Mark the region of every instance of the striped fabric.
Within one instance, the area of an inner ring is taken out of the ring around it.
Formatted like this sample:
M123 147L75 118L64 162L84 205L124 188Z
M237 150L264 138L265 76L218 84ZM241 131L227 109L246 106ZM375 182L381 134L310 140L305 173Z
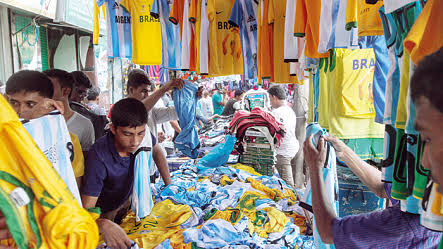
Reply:
M152 155L152 149L153 151L151 133L147 125L146 128L145 137L137 150L131 158L131 161L134 165L134 184L132 197L131 210L135 213L137 221L149 215L152 209L153 205L150 183L150 168L153 160Z
M79 191L71 163L74 157L74 153L73 146L65 120L63 116L57 111L56 111L37 119L35 119L22 121L25 128L30 134L38 146L51 163L70 190L73 195L78 201L81 207L82 204Z

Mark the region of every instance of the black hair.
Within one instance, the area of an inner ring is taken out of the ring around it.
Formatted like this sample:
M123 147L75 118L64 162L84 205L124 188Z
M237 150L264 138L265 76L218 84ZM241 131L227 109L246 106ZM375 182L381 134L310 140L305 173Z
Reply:
M128 76L127 88L127 92L129 93L129 89L130 87L137 88L143 85L150 85L152 84L146 72L140 69L135 69L131 70Z
M427 98L433 106L443 113L443 46L440 49L433 53L423 58L419 63L411 79L410 86L411 97L414 102L420 97L422 96Z
M91 88L92 86L92 84L89 78L84 72L80 71L72 71L71 74L74 80L74 86L83 86L86 88Z
M145 125L147 122L148 114L144 105L142 102L133 98L126 98L121 100L114 104L111 111L111 120L112 124L116 127L135 127Z
M268 94L276 97L280 100L285 100L286 98L286 93L284 89L282 87L278 86L273 86L269 88L267 92L268 92Z
M58 69L47 69L49 70L45 70L43 73L47 75L48 77L57 79L62 89L63 88L67 88L71 89L71 91L69 96L70 98L74 84L74 79L72 75L68 72L64 70Z
M235 97L241 96L244 92L244 91L238 89L236 90L235 91Z
M43 97L48 98L52 98L53 96L54 89L50 79L44 74L40 72L31 70L23 70L13 74L7 81L5 90L6 94L13 94L24 91L27 92L37 92Z

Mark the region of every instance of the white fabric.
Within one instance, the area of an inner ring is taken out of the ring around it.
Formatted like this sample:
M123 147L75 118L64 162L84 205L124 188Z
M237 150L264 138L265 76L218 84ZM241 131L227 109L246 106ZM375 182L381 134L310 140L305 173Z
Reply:
M71 117L66 123L69 131L75 134L78 138L81 145L83 151L89 151L90 148L93 144L95 140L95 135L93 126L91 121L87 118L80 114L76 112L74 112L74 113Z
M388 124L393 125L392 114L393 92L393 75L396 68L396 61L395 46L392 46L388 48L388 54L391 65L388 71L387 76L386 84L385 97L385 105L384 120L384 124ZM395 126L395 121L394 124Z
M284 105L280 107L272 110L272 112L276 118L276 120L284 124L286 129L286 133L281 142L279 147L277 147L276 151L277 155L288 157L294 157L297 153L299 149L299 144L295 134L296 126L296 116L293 110L287 105Z
M189 0L185 0L183 14L183 20L178 20L179 22L182 21L183 23L181 41L182 39L182 44L181 48L182 48L181 54L182 56L181 61L181 65L182 69L187 70L189 70L190 66L190 49L191 31L192 27L191 26L191 22L189 22Z
M212 100L211 98L201 98L203 99L199 100L201 104L201 108L203 116L208 119L208 118L212 116L213 111Z
M209 0L202 0L201 9L201 19L200 40L200 70L201 74L208 74L209 70L209 66L208 62L209 58L209 26L210 24L207 15L207 1Z
M102 107L95 103L88 103L87 105L91 112L97 115L106 115L106 110Z
M285 60L289 60L295 62L295 60L298 60L299 54L298 56L297 39L294 35L295 11L296 13L296 0L287 0L286 5L285 25L284 44L284 58ZM291 70L291 74L292 76L292 72Z
M339 10L336 22L335 31L335 48L357 48L358 46L358 30L355 28L350 31L345 30L346 22L346 12L347 0L340 0Z
M77 200L82 207L82 204L78 187L72 166L71 159L72 153L74 152L72 145L71 138L63 116L61 114L55 115L50 114L37 119L33 119L27 122L23 125L41 150L50 162L67 186L70 191ZM70 147L72 151L69 150Z
M321 53L326 53L328 49L328 45L330 38L332 30L332 26L333 22L332 17L332 1L334 0L321 0L321 11L319 27L319 39L318 52Z
M384 0L385 13L387 14L392 12L412 2L414 2L417 0Z

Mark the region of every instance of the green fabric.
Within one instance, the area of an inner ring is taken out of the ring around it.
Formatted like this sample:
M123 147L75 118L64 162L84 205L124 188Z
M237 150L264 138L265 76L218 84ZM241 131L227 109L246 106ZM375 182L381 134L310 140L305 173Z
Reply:
M46 28L41 26L39 29L41 55L42 71L49 69L49 56L48 52L47 35L47 30Z
M219 104L222 100L222 97L220 93L216 92L215 91L212 97L213 107L214 111L214 115L216 114L221 115L223 111L223 106Z
M424 193L428 180L428 176L430 172L430 171L424 168L421 162L424 147L424 143L421 140L419 136L418 138L418 145L416 158L415 165L415 176L413 190L413 196L418 199L423 199Z
M384 139L382 138L361 138L357 139L342 139L343 142L349 147L363 160L378 160L383 159L383 153Z
M392 198L399 200L406 200L407 196L407 171L406 158L407 148L406 135L403 129L398 129L397 137L396 142L395 157L394 170L392 186L391 194Z
M443 238L442 238L440 243L438 247L438 249L443 249Z

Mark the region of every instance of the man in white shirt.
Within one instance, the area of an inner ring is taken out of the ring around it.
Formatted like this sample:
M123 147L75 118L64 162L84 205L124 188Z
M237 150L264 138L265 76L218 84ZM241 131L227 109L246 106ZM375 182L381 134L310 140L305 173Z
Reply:
M296 127L296 116L293 110L287 104L286 98L286 94L283 88L279 86L274 86L268 89L268 93L270 98L270 103L272 108L272 112L276 118L276 120L284 124L286 129L286 133L281 142L279 148L278 146L276 150L277 158L277 162L276 167L282 179L290 186L294 186L294 181L292 172L291 161L295 156L299 149L299 144L296 137L295 133Z
M69 104L69 98L73 89L74 79L72 75L66 71L58 69L50 69L43 72L50 78L50 79L54 87L54 94L53 99L62 102L64 107L64 114L63 114L67 124L68 130L73 133L77 136L80 142L85 157L90 148L95 141L95 137L93 125L89 119L76 112L72 110Z

